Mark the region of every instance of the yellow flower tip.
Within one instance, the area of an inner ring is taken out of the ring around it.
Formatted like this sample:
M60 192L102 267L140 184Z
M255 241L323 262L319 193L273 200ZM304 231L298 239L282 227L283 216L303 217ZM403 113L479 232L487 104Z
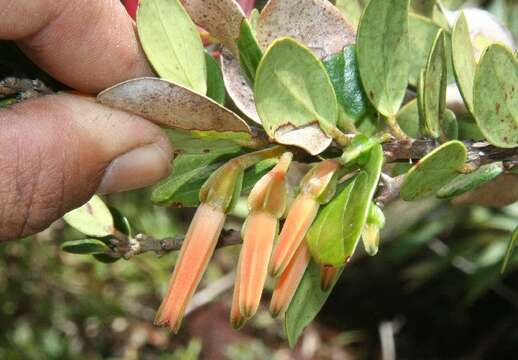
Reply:
M277 232L278 220L267 212L261 211L253 211L248 218L244 229L243 244L240 255L240 263L238 267L238 275L240 279L239 286L239 298L238 302L241 315L247 319L251 318L257 311L266 279L268 270L268 264Z
M321 267L320 278L320 284L322 291L328 291L331 287L333 284L337 274L339 270L339 267L334 267L325 265Z
M226 217L222 210L207 204L202 203L198 208L188 230L180 251L170 283L169 288L156 316L155 322L160 325L164 325L169 324L171 329L175 332L177 332L184 314L188 302L194 293L203 275L216 246L220 234Z
M288 213L286 220L279 236L279 240L273 252L270 268L270 273L273 277L277 277L285 270L304 238L309 228L313 222L318 212L319 204L315 198L307 194L300 194L298 195Z
M277 279L270 303L269 310L272 317L277 317L284 313L288 307L296 291L310 261L310 254L305 242L302 242L287 267Z

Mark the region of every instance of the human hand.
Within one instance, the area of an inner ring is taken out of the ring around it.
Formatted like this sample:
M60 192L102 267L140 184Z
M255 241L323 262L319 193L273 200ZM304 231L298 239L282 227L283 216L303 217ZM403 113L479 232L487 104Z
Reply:
M168 174L171 157L169 140L159 127L139 117L97 104L93 98L84 95L56 94L28 100L0 111L0 241L22 237L44 229L66 212L84 203L96 192L107 193L127 190L149 185ZM0 0L0 40L15 40L20 48L39 66L61 82L85 94L94 94L103 89L126 79L153 74L137 41L134 24L119 1L93 0Z

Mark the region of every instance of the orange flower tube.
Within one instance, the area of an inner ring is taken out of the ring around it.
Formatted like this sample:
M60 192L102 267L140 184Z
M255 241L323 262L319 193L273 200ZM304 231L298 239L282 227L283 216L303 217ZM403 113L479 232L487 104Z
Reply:
M271 300L269 310L272 316L276 317L284 313L289 305L294 295L310 261L311 257L309 251L305 242L303 241L299 246L287 267L277 279Z
M189 228L182 246L166 296L159 309L155 319L155 324L160 325L167 325L176 333L180 326L182 318L188 302L192 296L202 277L215 248L225 220L225 215L221 209L217 209L206 203L202 203L198 208Z
M240 319L235 312L238 307L241 318L248 319L257 312L268 270L268 263L272 252L273 244L278 232L278 221L286 209L286 202L287 192L285 182L285 176L292 159L292 153L285 153L275 167L258 181L248 197L250 213L243 227L243 240L238 267L232 308L231 321L233 325L243 325L238 321L232 319Z
M301 190L291 207L283 227L279 236L279 240L274 250L271 261L270 268L270 272L272 276L277 277L285 270L295 253L314 220L319 210L320 204L327 202L334 192L333 179L336 172L339 166L338 162L334 160L325 160L313 167L306 175L301 182Z

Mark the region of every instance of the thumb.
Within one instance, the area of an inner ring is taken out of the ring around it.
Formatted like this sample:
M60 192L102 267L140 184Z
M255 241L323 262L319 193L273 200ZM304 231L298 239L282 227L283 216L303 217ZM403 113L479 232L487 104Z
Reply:
M167 175L172 155L169 140L159 127L137 116L102 106L90 98L76 95L58 94L30 100L0 111L0 202L0 240L12 239L32 234L45 228L68 211L87 201L95 192L108 193L127 190L149 185Z

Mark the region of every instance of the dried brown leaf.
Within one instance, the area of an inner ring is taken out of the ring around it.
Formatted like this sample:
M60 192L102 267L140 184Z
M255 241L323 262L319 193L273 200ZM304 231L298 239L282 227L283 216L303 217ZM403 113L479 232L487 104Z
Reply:
M260 44L265 48L274 40L282 36L289 36L304 44L312 50L318 57L323 58L339 52L346 46L355 42L355 31L353 27L337 8L326 0L309 0L305 1L295 0L270 0L263 9L257 27L257 38Z
M205 96L163 79L148 77L143 77L126 81L113 86L100 93L97 98L100 103L134 113L166 127L178 128L190 130L204 130L249 132L250 129L244 120L234 113Z
M233 0L182 0L184 7L194 22L198 25L202 27L219 40L237 57L239 53L236 43L239 37L241 22L245 19L245 15L237 2Z
M256 110L253 91L250 84L241 70L239 62L228 50L224 49L221 55L221 68L225 85L227 92L239 110L256 123L261 124L261 122Z

